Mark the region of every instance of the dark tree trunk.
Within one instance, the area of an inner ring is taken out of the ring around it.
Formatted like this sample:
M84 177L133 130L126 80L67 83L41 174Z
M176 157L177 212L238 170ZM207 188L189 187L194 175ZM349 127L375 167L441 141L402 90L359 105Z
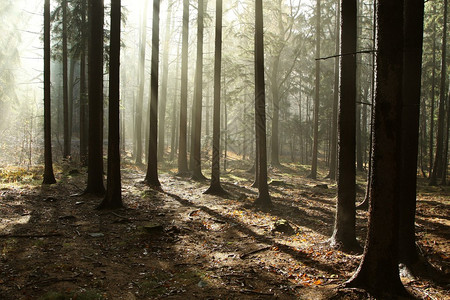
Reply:
M148 164L146 176L144 182L149 185L158 187L161 185L158 178L157 149L158 151L158 92L159 62L159 31L160 9L160 0L153 0L153 9L152 32L152 46L151 69L151 84L150 88L151 92L150 105L149 126L149 139L148 160Z
M394 1L382 0L377 3L377 25L378 30L377 39L377 77L375 103L372 172L368 232L366 243L362 260L358 269L350 280L345 284L349 287L355 287L362 288L381 298L393 297L399 295L408 296L400 280L398 265L398 224L399 210L401 155L401 127L402 93L403 41L403 1Z
M111 18L110 41L109 84L109 104L108 137L108 150L107 173L107 185L105 197L98 207L100 209L113 209L122 207L120 162L120 123L119 119L120 111L120 93L119 89L120 85L120 39L121 5L121 0L111 0Z
M443 170L445 161L444 163L443 159L444 155L443 150L444 150L445 122L446 117L445 113L446 83L446 51L447 29L447 5L448 1L444 0L444 15L443 26L442 49L441 71L440 92L438 124L436 142L436 151L433 169L431 175L429 185L436 185L438 178L442 177Z
M103 180L103 31L104 9L103 0L94 0L89 2L89 25L90 29L89 42L88 84L89 96L89 137L88 141L89 145L88 158L88 175L86 193L98 195L103 195L105 191Z
M331 146L330 161L329 172L327 178L334 180L336 179L337 155L337 122L339 95L339 59L337 56L335 59L334 70L335 80L334 85L333 104L331 136ZM337 0L336 19L336 27L335 32L336 38L335 51L337 55L339 53L340 45L340 29L339 31L340 23L340 16L341 12L340 3L341 0Z
M442 162L444 167L443 167L441 179L441 185L447 185L447 174L448 158L449 141L450 117L450 85L449 88L447 96L447 103L445 132L444 145Z
M136 141L135 150L135 160L136 164L142 164L142 157L143 153L142 146L142 141L143 103L144 94L145 76L145 64L146 40L147 14L148 4L148 0L145 0L144 5L144 10L142 15L141 34L140 38L139 61L139 85L138 98L136 103L135 122L135 143Z
M405 5L404 34L403 80L403 100L402 123L402 151L400 191L400 207L399 258L402 263L411 268L414 263L418 261L419 257L416 247L415 240L415 229L417 162L419 135L420 101L421 91L421 75L423 34L424 2L421 0L404 0Z
M165 136L166 128L165 124L167 103L167 92L169 64L168 65L169 49L169 45L171 33L171 29L172 7L173 4L171 0L168 4L168 9L166 21L166 27L164 45L163 53L162 70L161 95L159 106L159 130L158 134L159 138L158 145L158 160L163 162L165 147Z
M69 121L68 84L68 77L67 38L67 0L62 0L62 21L63 25L62 38L63 65L63 102L64 130L63 157L67 159L70 158L70 154Z
M86 0L82 0L82 22L83 26L82 31L81 50L80 59L80 161L82 166L87 166L88 144L88 122L87 118L88 110L87 96L86 81L86 42L87 36L86 29Z
M202 180L206 179L202 173L201 166L201 135L202 113L202 98L203 94L202 90L203 82L203 52L204 18L204 0L198 0L197 35L197 53L195 77L195 85L194 98L192 110L193 110L192 131L191 142L190 165L193 180Z
M51 131L51 83L50 70L51 72L50 63L50 48L51 50L50 41L50 0L45 0L44 5L44 167L43 184L52 184L56 183L53 170L52 161Z
M341 57L339 110L338 117L338 163L337 186L337 197L336 214L333 234L330 241L332 246L341 248L345 251L354 251L360 248L356 240L355 223L355 206L356 190L355 182L356 178L355 169L355 134L356 116L355 112L356 108L356 59L355 55L345 55ZM352 53L356 52L357 37L357 0L351 1L342 1L341 6L342 11L341 34L341 46L340 53Z
M179 142L178 163L178 175L185 175L188 173L187 154L187 99L188 93L187 89L188 63L188 49L189 17L189 0L183 0L183 17L182 40L182 50L181 83L180 106Z
M221 61L222 53L221 49L222 45L222 0L216 0L216 10L215 41L215 50L214 73L214 92L213 115L213 142L212 165L211 181L210 186L205 192L207 194L221 195L226 194L225 190L221 187L220 180L220 114L221 70Z
M429 177L431 178L432 173L433 169L434 137L434 126L435 104L435 89L436 67L436 18L433 21L433 28L432 39L433 43L432 50L432 69L431 92L430 115L430 123L429 144ZM433 8L433 15L436 15L436 4L432 2Z
M268 181L267 170L267 157L266 134L265 94L264 71L264 51L263 20L263 9L262 0L256 0L255 3L255 80L255 109L256 131L257 155L257 162L256 164L258 172L257 180L258 186L258 197L254 204L260 208L267 209L273 206L269 193L267 179Z
M314 115L313 138L312 160L311 167L311 172L307 178L316 179L317 175L318 146L319 142L318 140L319 122L319 111L320 99L319 101L320 93L320 60L316 59L320 57L320 47L321 17L321 0L317 0L316 9L316 27L315 54L316 58L315 65L315 82Z

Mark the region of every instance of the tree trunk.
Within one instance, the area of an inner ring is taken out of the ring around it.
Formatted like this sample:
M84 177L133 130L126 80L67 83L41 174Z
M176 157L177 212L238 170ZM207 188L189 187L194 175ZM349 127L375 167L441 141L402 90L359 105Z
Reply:
M338 161L337 188L337 197L336 214L333 234L330 241L332 246L341 248L345 251L354 251L360 248L356 240L355 223L355 207L356 189L355 182L356 178L355 169L355 155L356 99L357 95L356 84L356 76L357 68L355 55L346 55L341 56L339 112L338 115ZM343 0L341 4L342 9L341 36L342 41L341 46L340 53L352 53L356 52L357 37L357 0L349 1Z
M400 204L399 258L402 263L411 268L413 264L417 262L419 258L415 242L415 228L417 165L417 161L419 134L420 100L421 92L421 78L422 56L423 33L424 3L422 0L405 0L404 27L403 87L402 135L402 143L400 193Z
M160 103L159 108L159 129L158 137L159 135L158 148L158 160L163 162L165 147L165 134L166 128L165 124L167 101L168 68L169 46L171 34L171 29L172 7L173 3L171 0L168 4L168 8L166 22L166 27L163 53L162 70L161 95Z
M337 57L335 58L334 71L335 79L334 83L333 104L331 136L331 149L330 160L329 173L326 177L332 180L336 180L336 172L337 160L336 162L337 154L337 121L339 97L339 58ZM336 27L335 32L336 38L335 51L337 55L339 53L340 41L340 29L339 31L340 23L340 16L341 12L340 3L341 0L337 0L336 19Z
M263 9L262 0L256 0L255 3L255 82L255 109L256 131L257 153L258 181L258 197L254 204L260 208L267 209L273 206L269 193L267 179L267 157L266 134L265 94L264 71L264 51L263 20Z
M88 122L87 118L88 110L87 96L86 83L86 42L87 36L86 29L86 0L82 0L82 22L83 26L82 31L81 50L80 59L80 122L80 161L82 166L87 166L88 144Z
M94 0L89 2L89 25L90 29L89 42L89 59L88 68L89 112L89 127L88 175L86 193L98 195L103 195L105 191L103 180L103 31L104 9L103 0Z
M377 77L375 105L372 171L368 232L367 239L362 260L357 271L346 284L349 287L355 287L362 288L374 295L381 298L393 297L398 295L408 296L400 280L398 266L398 227L399 205L398 200L400 196L401 142L402 81L403 53L403 1L394 1L382 0L377 3L377 25L378 30L377 39Z
M316 59L315 63L315 88L314 111L314 116L313 139L312 159L311 168L311 172L307 178L316 179L317 175L318 146L319 115L319 111L320 99L319 101L320 93L320 60L317 59L320 57L320 38L321 26L320 22L321 16L321 0L317 0L316 9L316 28L315 55Z
M173 161L175 156L176 150L175 143L176 145L177 129L177 100L176 102L179 80L178 81L179 73L179 69L180 71L179 64L180 53L181 35L177 46L176 72L175 79L176 84L175 82L174 94L172 98L173 99L172 103L171 124L171 149L169 159L171 161Z
M105 196L98 209L113 209L122 207L120 162L120 123L119 119L120 111L120 93L119 89L120 85L120 44L121 0L111 0L111 19L110 42L109 83L109 92L108 147L107 174L107 187Z
M149 185L158 187L161 185L158 178L157 150L158 150L158 90L159 64L159 31L160 9L160 0L153 0L153 9L152 32L152 46L151 69L151 88L150 86L151 94L150 102L149 129L149 141L148 158L147 162L148 164L146 176L144 182Z
M140 39L139 60L139 85L138 98L136 103L135 124L135 134L136 138L135 155L135 164L142 164L142 152L143 154L142 145L142 119L144 91L145 79L145 64L146 38L147 16L148 0L145 0L144 4L144 8L142 16L141 33Z
M435 103L435 82L436 74L435 76L436 70L436 19L433 19L433 28L432 39L433 43L432 50L432 70L431 93L430 116L430 123L429 146L429 176L431 179L433 169L434 137L434 125ZM433 15L436 16L436 4L432 2L433 8Z
M225 190L221 187L220 178L220 108L221 78L222 38L222 0L216 0L216 14L215 37L215 49L214 72L214 92L213 115L213 142L212 165L211 181L210 186L205 192L206 194L221 195L226 194Z
M67 0L62 0L62 20L63 28L62 35L63 69L63 99L64 131L64 138L63 157L69 160L70 156L70 149L69 126L69 115L68 92L68 77L67 44Z
M441 71L440 92L438 124L436 142L436 153L435 157L433 170L431 176L429 184L432 185L437 185L437 179L442 176L444 164L443 158L444 156L443 151L445 147L444 146L445 115L446 81L446 51L447 29L447 5L448 1L444 0L444 15L443 26L442 49Z
M197 35L197 55L195 77L195 85L193 109L192 131L191 142L190 165L193 180L202 180L206 179L202 173L201 166L201 134L202 112L202 100L203 92L202 94L203 76L203 52L204 18L204 0L198 0Z
M187 98L188 90L187 92L188 70L188 49L189 17L189 0L183 0L183 17L182 40L182 50L181 83L180 106L180 114L179 137L178 167L178 175L185 175L188 173L187 154Z
M45 0L44 5L44 169L43 184L52 184L56 183L53 170L52 161L51 132L51 91L50 62L51 58L50 53L51 48L50 43L50 0Z
M280 108L279 106L280 102L280 98L278 86L278 73L280 56L276 54L273 59L271 79L272 102L273 104L272 125L271 148L271 165L276 167L280 167L279 156L279 151L280 147L279 138L279 120Z

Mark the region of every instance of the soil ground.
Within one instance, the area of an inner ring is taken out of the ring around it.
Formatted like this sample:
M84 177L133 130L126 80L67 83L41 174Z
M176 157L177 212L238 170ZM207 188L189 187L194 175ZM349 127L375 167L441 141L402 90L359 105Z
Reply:
M235 168L223 174L223 187L231 194L227 198L205 195L209 182L195 182L175 175L175 169L160 173L162 191L152 189L142 183L144 171L130 164L123 165L123 200L126 208L112 211L99 211L95 209L102 199L90 196L74 196L82 191L86 177L84 169L68 164L56 168L57 185L40 186L42 170L2 169L0 197L0 299L270 299L371 299L370 295L358 290L345 290L340 287L355 271L361 258L360 254L345 253L330 247L327 241L333 230L336 187L334 181L306 179L307 167L286 164L280 168L270 170L270 191L274 207L270 212L257 211L252 205L258 191L250 187L252 175L238 166L243 165L237 162ZM450 187L428 187L425 181L419 180L416 227L418 244L429 261L441 274L441 280L415 278L402 273L402 280L407 289L419 299L449 299L450 245ZM357 211L357 232L360 245L364 244L367 212ZM364 175L360 174L361 181L358 185L358 200L364 196ZM280 220L286 220L293 230L276 227Z

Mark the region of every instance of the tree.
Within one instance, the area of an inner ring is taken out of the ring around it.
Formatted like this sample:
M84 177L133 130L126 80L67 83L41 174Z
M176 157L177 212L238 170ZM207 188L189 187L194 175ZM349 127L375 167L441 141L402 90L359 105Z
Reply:
M86 0L81 0L82 4L81 5L81 35L80 58L80 114L79 118L80 128L80 159L81 165L86 166L87 162L88 148L88 124L87 120L88 106L87 100L86 81L86 42L87 36L86 29Z
M356 189L355 182L356 178L355 165L355 144L356 110L356 56L351 54L356 52L357 32L357 0L351 1L342 1L341 41L340 86L338 124L338 161L337 188L337 197L336 214L333 234L331 238L331 245L343 248L341 249L352 251L360 248L356 240L355 223L355 207Z
M392 295L408 295L400 280L398 268L398 220L399 210L398 199L400 195L401 137L402 85L403 55L403 1L396 1L382 0L377 3L377 46L376 71L377 77L374 113L372 171L368 232L362 260L356 272L346 284L349 287L363 288L371 293L385 297L392 297Z
M320 99L319 101L320 93L320 60L316 59L315 64L315 84L314 107L314 121L313 138L312 161L311 168L311 172L308 177L316 180L317 174L317 165L318 147L319 115L319 111ZM320 58L320 36L321 28L320 24L321 16L321 0L317 0L316 5L316 31L315 50L315 54L316 58Z
M108 149L107 174L107 186L105 196L98 209L112 209L122 207L121 186L120 157L120 124L119 120L120 110L120 58L120 39L121 5L121 0L111 0L111 20L110 43L109 83L109 94Z
M204 0L198 0L197 35L197 56L195 74L194 102L192 108L193 113L191 137L190 169L192 175L192 179L197 180L204 180L205 178L201 170L201 136L202 102L203 60L203 54L204 10Z
M214 93L213 116L213 151L212 164L211 183L209 188L204 192L207 194L222 195L227 193L222 187L220 183L220 107L221 79L222 39L222 0L216 0L216 5L215 46L214 76Z
M258 170L257 182L258 186L258 197L255 201L255 205L265 209L272 207L272 202L269 193L267 179L267 157L266 134L265 94L264 71L264 54L263 9L262 0L256 0L255 3L255 59L255 121L256 133L257 155L256 162Z
M157 145L158 139L158 97L159 57L159 30L160 8L160 0L153 0L153 9L152 32L152 46L151 69L151 83L150 114L149 116L150 120L149 137L148 164L146 176L144 182L149 185L158 187L161 185L158 178L157 156L158 144Z
M187 156L187 98L188 62L188 44L189 22L189 0L183 0L182 45L181 82L180 107L179 141L178 164L178 174L183 175L188 173Z
M437 185L437 178L442 176L444 163L446 167L448 163L443 161L444 155L443 151L445 147L444 146L444 139L445 121L446 117L445 112L446 88L446 52L447 30L447 7L448 1L444 0L443 25L442 48L441 73L440 89L439 110L438 123L436 145L436 150L434 164L429 183L431 185Z
M144 95L145 73L145 62L146 38L147 16L148 0L145 0L144 4L144 8L142 16L142 22L140 39L139 50L139 84L138 97L136 105L135 126L136 141L135 150L135 160L136 164L142 164L142 122L143 100Z
M68 55L67 42L67 22L68 24L67 15L67 0L62 0L62 24L63 28L62 35L62 41L63 63L63 104L64 126L64 139L63 158L70 158L70 150L71 144L70 137L69 118L68 79L68 63L67 59Z
M103 0L94 0L89 2L89 25L90 29L89 42L88 75L89 109L89 137L88 141L89 145L88 158L88 175L86 193L98 195L103 195L105 191L103 180L103 31L104 9Z
M44 5L44 169L43 184L52 184L56 183L53 170L52 161L51 134L51 98L50 90L51 92L50 71L50 0L45 0Z
M403 76L403 101L402 124L402 156L401 173L400 214L399 255L400 261L409 267L418 261L419 256L417 250L415 242L415 224L417 169L417 161L419 137L419 128L421 85L422 51L423 37L424 2L419 0L405 0L404 41Z

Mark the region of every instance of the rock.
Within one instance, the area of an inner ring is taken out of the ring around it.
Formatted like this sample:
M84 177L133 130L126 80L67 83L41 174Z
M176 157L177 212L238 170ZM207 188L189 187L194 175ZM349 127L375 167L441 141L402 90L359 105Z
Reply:
M274 232L279 232L289 234L293 234L295 231L292 227L287 220L281 219L274 222L274 228L271 230Z
M102 237L105 235L102 233L89 233L88 235L92 237Z

